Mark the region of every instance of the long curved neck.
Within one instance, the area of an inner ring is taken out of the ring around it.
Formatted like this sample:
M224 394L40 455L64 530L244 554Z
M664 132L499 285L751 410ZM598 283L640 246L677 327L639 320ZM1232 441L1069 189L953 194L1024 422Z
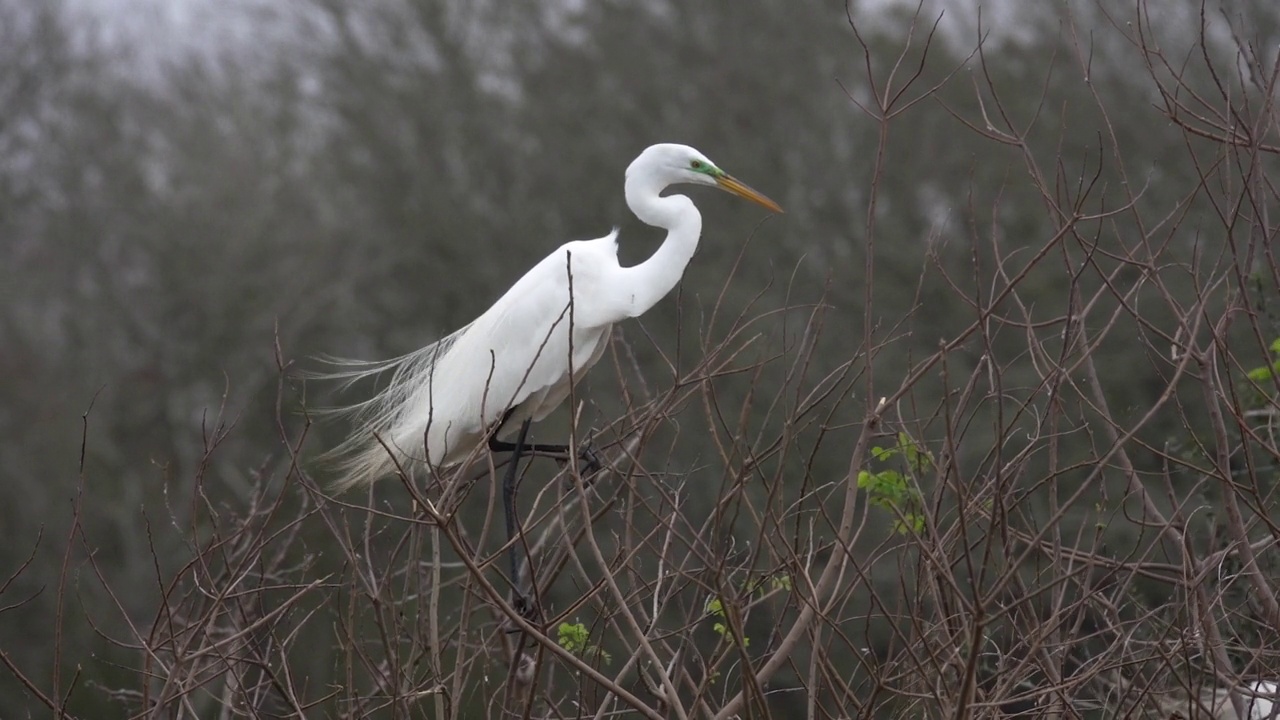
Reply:
M628 206L639 219L649 225L667 230L666 239L656 252L644 262L625 270L630 296L630 316L635 317L647 311L675 287L698 246L702 223L700 213L688 197L677 194L663 197L659 193L667 186L641 176L626 178L625 195Z

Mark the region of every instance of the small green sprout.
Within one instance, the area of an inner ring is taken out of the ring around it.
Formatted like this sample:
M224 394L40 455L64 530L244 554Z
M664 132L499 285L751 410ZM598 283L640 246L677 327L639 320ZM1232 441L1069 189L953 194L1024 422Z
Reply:
M707 601L706 608L707 612L711 615L719 618L712 626L714 631L727 641L731 639L728 627L724 620L726 619L723 604L719 598L713 598ZM744 635L742 638L742 645L745 647L750 645L750 639Z
M1280 375L1280 359L1277 359L1269 365L1264 365L1248 371L1247 377L1257 383L1269 382L1273 376ZM1276 338L1269 347L1273 354L1280 356L1280 338Z
M586 657L594 656L600 658L607 664L611 662L611 655L598 646L591 644L589 630L583 623L579 622L572 623L564 622L558 626L558 644L566 650L575 655Z
M874 472L865 469L858 473L857 482L859 488L866 490L871 503L888 509L900 515L894 522L894 530L901 534L924 531L925 523L922 495L909 475L893 468ZM897 446L887 448L876 446L871 448L871 454L879 462L891 462L895 458L901 458L906 464L908 473L917 474L928 470L933 464L932 455L922 449L905 433L899 433Z
M770 577L770 583L773 590L779 590L788 591L792 590L792 582L788 573L780 573Z

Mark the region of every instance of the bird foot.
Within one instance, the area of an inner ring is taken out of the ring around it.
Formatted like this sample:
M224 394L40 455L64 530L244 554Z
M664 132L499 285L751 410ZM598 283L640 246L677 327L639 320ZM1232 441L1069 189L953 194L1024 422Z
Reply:
M538 613L536 604L533 599L524 593L513 591L510 601L513 608L519 616L528 622L536 625L538 621ZM522 632L521 627L509 618L503 624L503 632L510 633Z
M576 454L579 463L578 468L582 476L586 478L599 472L604 468L603 460L599 452L594 446L590 439L581 445ZM568 458L560 458L559 463L562 468L569 464Z
M583 475L593 475L603 470L604 466L603 460L590 439L581 446L578 453L578 457L581 463L580 470Z

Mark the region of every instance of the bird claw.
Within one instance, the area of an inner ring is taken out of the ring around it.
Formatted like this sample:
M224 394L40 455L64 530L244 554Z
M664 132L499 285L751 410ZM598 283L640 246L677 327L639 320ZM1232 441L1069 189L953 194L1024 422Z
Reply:
M592 441L588 440L579 447L575 457L579 460L578 469L583 477L594 475L604 469L604 462L599 452L594 446ZM569 458L562 458L557 460L562 468L569 464Z
M580 470L583 475L592 475L601 471L604 467L603 461L590 439L579 448L578 457L581 463Z
M532 598L520 592L513 592L510 602L512 607L519 616L531 624L538 624L538 614L536 604ZM522 632L520 626L508 618L503 626L503 630L508 633Z

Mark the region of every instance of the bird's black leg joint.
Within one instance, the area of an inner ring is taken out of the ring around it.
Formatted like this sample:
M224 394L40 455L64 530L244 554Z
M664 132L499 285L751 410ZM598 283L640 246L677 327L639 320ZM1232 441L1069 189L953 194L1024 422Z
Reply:
M487 442L488 447L491 452L516 452L517 444L499 440L498 436L507 423L515 412L515 408L510 408L504 414L501 420L494 425L488 437Z

